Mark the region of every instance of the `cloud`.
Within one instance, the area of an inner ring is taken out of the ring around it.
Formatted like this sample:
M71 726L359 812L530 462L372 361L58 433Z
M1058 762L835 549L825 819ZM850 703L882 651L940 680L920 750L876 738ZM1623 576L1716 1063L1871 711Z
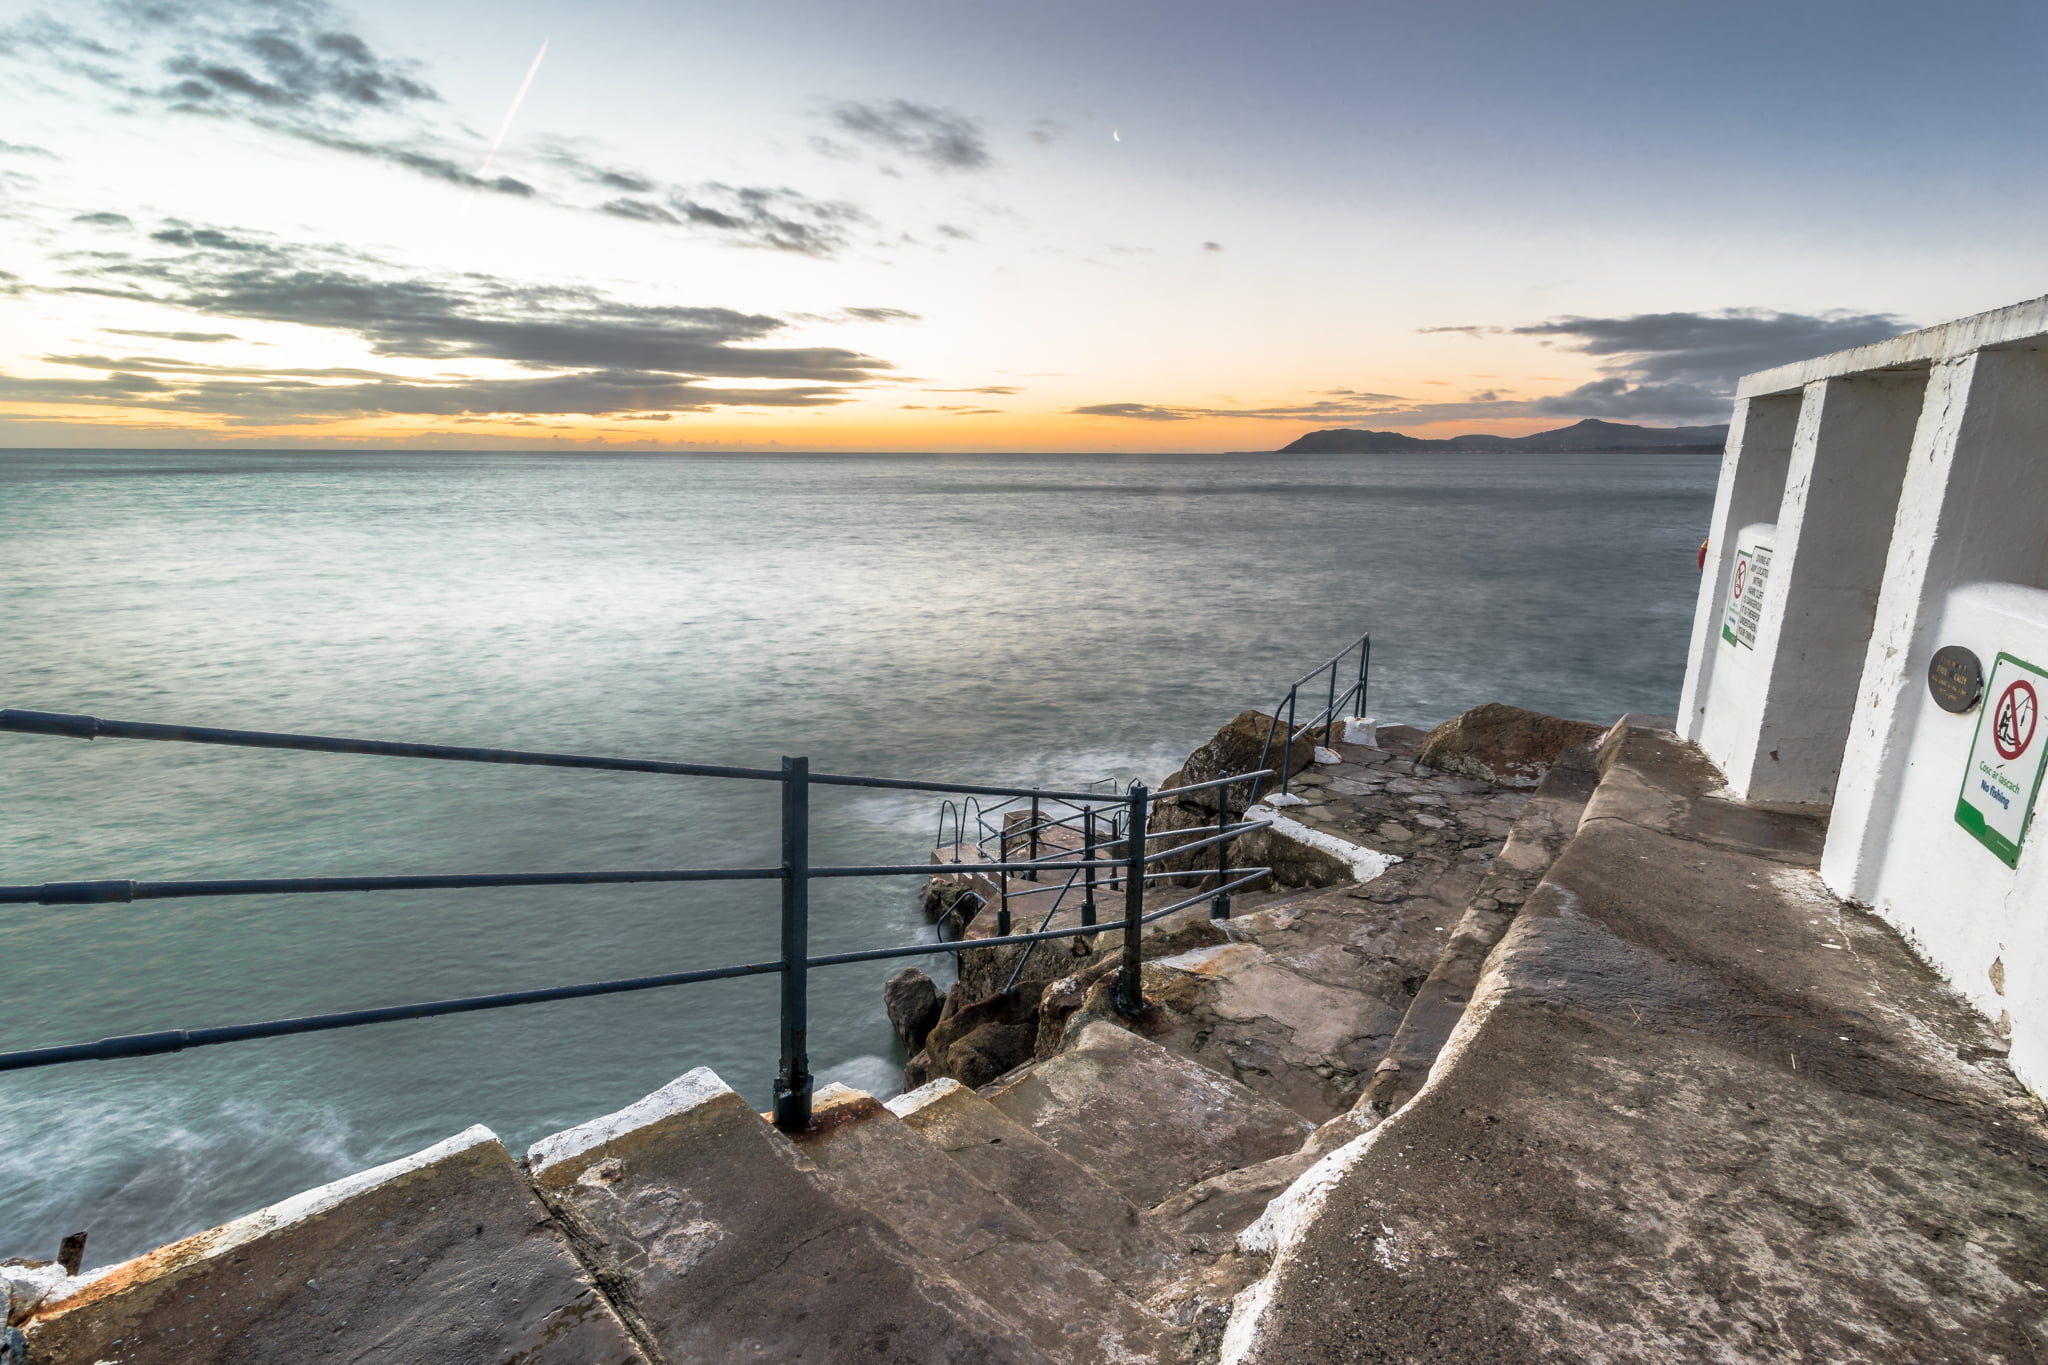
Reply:
M237 252L268 252L272 249L268 245L249 240L235 238L216 229L197 228L178 220L171 220L167 226L150 234L150 240L178 247Z
M1369 420L1387 426L1404 426L1464 418L1493 418L1526 415L1531 405L1524 401L1504 399L1493 393L1476 394L1463 401L1423 403L1392 395L1336 390L1339 397L1301 404L1229 408L1147 404L1126 402L1090 405L1066 410L1072 415L1112 417L1154 422L1212 419L1262 420L1328 425Z
M927 388L921 391L931 393L973 393L993 395L1013 395L1025 391L1017 387L998 385L989 385L969 388Z
M349 157L369 160L465 191L503 195L711 237L733 245L824 257L842 250L872 219L851 203L813 198L787 187L674 182L608 162L580 140L536 137L530 162L516 175L476 170L483 153L474 134L437 114L441 100L417 62L378 53L326 0L103 0L96 12L106 21L104 42L39 13L0 30L0 54L84 79L125 112L192 114L237 122ZM972 162L973 125L944 112L908 105L880 109L878 127L910 140L909 152L953 165Z
M313 128L295 127L284 129L289 135L328 149L383 162L457 187L526 198L538 195L537 187L513 177L502 175L486 177L470 171L466 166L418 141L372 141Z
M1224 250L1223 246L1219 243L1214 241L1204 241L1202 244L1202 251L1209 253L1220 252Z
M971 230L954 225L943 223L936 225L935 230L938 234L951 240L966 241L972 241L977 240L975 235Z
M1415 329L1421 334L1460 333L1475 337L1505 333L1508 329L1499 326L1477 325L1445 325Z
M76 215L70 221L86 225L125 229L133 226L132 221L128 216L116 212L101 211Z
M0 139L0 155L14 155L55 159L55 154L47 149L33 145L12 143Z
M152 240L184 249L175 254L99 261L72 268L69 283L52 290L145 302L205 317L296 324L355 338L377 357L528 370L531 375L412 376L365 368L302 369L195 362L170 357L46 356L46 363L105 372L92 379L5 378L0 399L152 407L211 414L232 422L316 421L368 415L578 414L825 406L851 398L850 386L874 381L893 368L887 361L844 348L764 345L788 325L785 319L724 308L630 302L586 285L521 282L477 273L432 277L402 271L349 248L290 246L248 232L178 223L151 234ZM191 341L231 339L230 332L122 333ZM764 381L781 387L730 387L734 379Z
M899 99L884 104L849 101L834 104L828 114L838 131L921 163L939 171L970 171L986 169L994 163L982 136L979 122L955 111Z
M1813 315L1731 308L1717 313L1678 312L1603 318L1569 316L1509 330L1515 335L1561 339L1568 350L1606 358L1600 369L1605 377L1533 403L1532 414L1621 419L1726 420L1737 379L1743 374L1891 337L1911 327L1893 314L1833 312Z
M438 101L440 96L420 78L418 63L379 56L362 37L348 31L338 11L318 0L115 0L107 7L137 34L167 40L172 50L159 63L171 80L156 93L167 102L204 111L247 110L327 121L347 121L364 112Z
M885 307L847 307L843 311L848 317L871 322L922 321L922 315L907 310Z
M1114 417L1141 421L1162 422L1191 420L1204 414L1200 410L1163 407L1144 403L1124 402L1088 405L1067 409L1069 415Z
M112 328L100 328L102 332L110 334L191 343L209 343L241 340L239 336L231 333L183 331L158 331Z
M1025 136L1037 145L1049 147L1057 141L1068 131L1067 125L1051 119L1040 118L1033 121Z

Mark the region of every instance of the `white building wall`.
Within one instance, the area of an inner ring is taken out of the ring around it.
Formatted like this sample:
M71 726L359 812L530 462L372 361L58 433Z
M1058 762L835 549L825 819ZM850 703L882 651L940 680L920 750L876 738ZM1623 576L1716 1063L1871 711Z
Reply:
M2038 1091L2048 1091L2048 850L2048 833L2028 832L2014 869L1956 823L1956 805L1985 704L1959 716L1939 709L1926 686L1930 656L1944 644L1972 649L1989 675L2001 651L2048 668L2048 298L1744 379L1717 503L1681 709L1681 726L1720 766L1739 797L1832 804L1821 875L1838 894L1869 905L1900 929L1970 1001L2012 1032L2014 1069ZM1735 554L1745 526L1774 540L1767 604L1748 655L1719 636ZM2048 746L2048 720L2034 743Z

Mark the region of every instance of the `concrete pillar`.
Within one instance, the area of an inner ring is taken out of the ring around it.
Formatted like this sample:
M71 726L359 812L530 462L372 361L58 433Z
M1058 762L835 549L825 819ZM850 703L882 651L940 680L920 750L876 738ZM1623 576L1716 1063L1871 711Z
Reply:
M1698 742L1713 690L1714 667L1720 662L1721 617L1733 572L1735 539L1744 526L1774 519L1782 498L1801 398L1795 393L1770 395L1739 401L1733 414L1708 537L1708 554L1700 585L1686 678L1677 715L1680 733Z
M1759 693L1740 734L1725 736L1724 752L1714 754L1736 796L1750 800L1827 804L1832 800L1877 604L1908 451L1924 397L1926 374L1922 371L1825 379L1806 385L1777 514L1772 557L1752 659L1742 665L1761 670Z
M1884 905L1879 881L1901 800L1909 783L1914 732L1934 706L1926 691L1926 671L1951 589L1981 580L2048 588L2048 534L2044 534L2043 508L2048 506L2048 351L2011 349L1977 351L1934 366L1910 452L1882 586L1845 747L1821 875L1837 895L1875 906L1912 934L1915 928ZM1936 963L1957 980L1951 964Z

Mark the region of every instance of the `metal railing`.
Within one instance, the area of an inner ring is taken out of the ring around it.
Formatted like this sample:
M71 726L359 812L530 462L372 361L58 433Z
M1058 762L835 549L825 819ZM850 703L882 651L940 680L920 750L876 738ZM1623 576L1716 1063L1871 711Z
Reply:
M1123 941L1116 1003L1128 1015L1140 1011L1139 968L1143 925L1206 900L1227 915L1230 892L1267 876L1269 868L1228 867L1229 844L1270 821L1219 821L1216 834L1172 853L1212 845L1219 847L1217 886L1159 908L1144 907L1145 886L1170 874L1148 870L1169 853L1148 851L1147 816L1152 799L1198 788L1153 794L1141 783L1116 794L812 773L807 759L784 757L776 770L117 721L72 714L0 709L0 732L93 739L102 737L771 782L781 784L781 861L773 867L348 877L220 879L168 881L106 879L0 886L0 904L80 905L191 897L537 886L756 880L777 881L781 889L781 951L778 959L631 978L449 999L211 1028L170 1030L0 1054L0 1071L177 1052L196 1047L773 973L781 976L780 1054L773 1109L774 1123L787 1131L810 1126L812 1079L808 1066L808 971L816 967L1027 944L1099 933L1098 924L981 938L921 943L814 956L809 952L809 884L819 878L925 876L938 869L932 863L813 867L810 860L811 791L817 787L878 788L1073 805L1092 831L1100 810L1115 810L1118 839L1100 843L1090 835L1078 858L979 861L972 866L1008 881L1008 873L1085 872L1091 891L1099 872L1110 872L1124 888ZM1220 786L1270 775L1258 771L1199 785Z
M1271 761L1274 742L1284 717L1287 739L1281 748L1279 789L1283 796L1291 795L1293 743L1320 726L1323 732L1322 743L1327 747L1337 720L1344 715L1365 716L1369 679L1371 635L1366 633L1343 649L1328 662L1309 672L1290 686L1283 700L1275 708L1258 765L1264 769ZM1327 675L1325 706L1305 721L1298 721L1297 710L1302 690ZM1342 692L1338 692L1338 678L1349 669L1340 668L1355 652L1357 659L1354 678Z

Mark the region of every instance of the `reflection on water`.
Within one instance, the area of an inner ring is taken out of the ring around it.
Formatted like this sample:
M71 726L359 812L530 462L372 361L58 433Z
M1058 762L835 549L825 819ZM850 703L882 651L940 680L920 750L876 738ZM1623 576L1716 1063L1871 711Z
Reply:
M1423 723L1495 698L1593 720L1674 705L1716 464L1712 457L654 457L0 452L0 705L144 719L763 765L796 753L829 770L1007 783L1161 776L1223 720L1371 628L1374 712ZM0 1076L0 1255L51 1255L62 1233L89 1227L94 1264L123 1256L482 1121L516 1145L627 1102L700 1064L765 1106L774 1065L774 979L762 978ZM681 779L0 735L0 880L755 865L777 860L773 787ZM0 1049L774 957L777 902L768 883L193 900L0 910ZM822 1077L884 1088L898 1063L878 993L894 962L814 972L813 1062ZM934 835L936 802L903 794L818 792L817 859L920 862ZM908 885L835 881L813 893L817 951L905 942L924 930Z

